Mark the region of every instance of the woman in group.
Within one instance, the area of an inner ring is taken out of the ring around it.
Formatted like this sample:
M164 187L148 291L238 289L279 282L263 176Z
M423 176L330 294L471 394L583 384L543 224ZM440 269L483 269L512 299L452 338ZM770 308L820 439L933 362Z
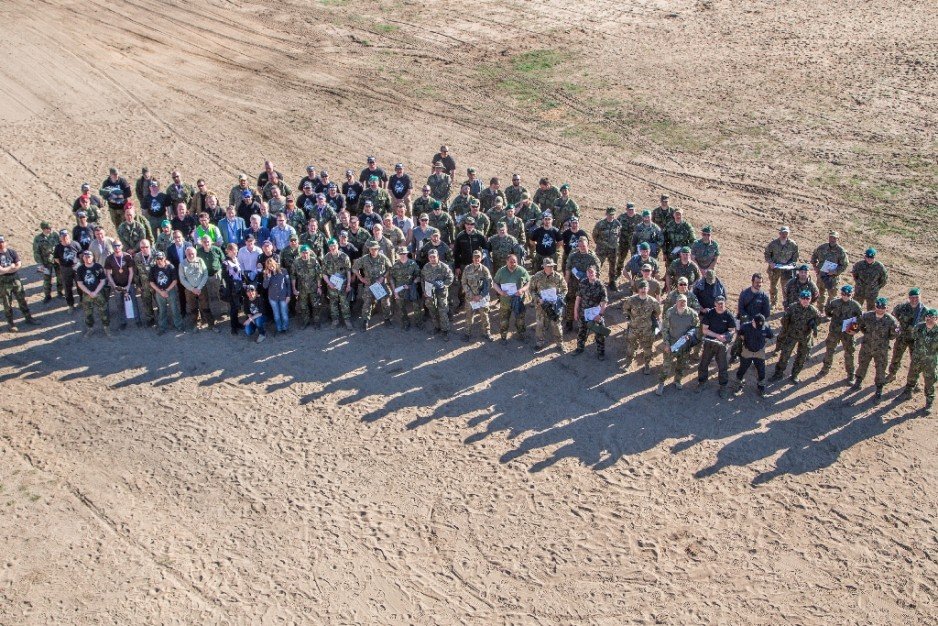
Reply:
M226 257L222 265L222 277L224 289L228 296L229 311L231 334L237 335L241 327L238 319L241 303L244 284L243 270L237 256L239 247L234 243L229 243L225 248Z
M273 313L276 331L282 333L287 332L289 320L288 307L292 287L288 273L282 268L276 259L271 258L266 261L264 272L263 286L266 291Z

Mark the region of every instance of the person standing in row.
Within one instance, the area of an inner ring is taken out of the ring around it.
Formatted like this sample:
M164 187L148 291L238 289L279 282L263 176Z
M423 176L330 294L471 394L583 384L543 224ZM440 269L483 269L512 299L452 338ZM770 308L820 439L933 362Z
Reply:
M882 393L886 380L890 343L901 333L898 321L890 314L886 312L888 302L886 298L881 297L876 300L874 311L864 313L859 320L859 330L864 336L859 355L856 377L851 389L858 392L862 387L862 382L868 370L871 360L875 366L875 392L874 397L877 401L882 398Z

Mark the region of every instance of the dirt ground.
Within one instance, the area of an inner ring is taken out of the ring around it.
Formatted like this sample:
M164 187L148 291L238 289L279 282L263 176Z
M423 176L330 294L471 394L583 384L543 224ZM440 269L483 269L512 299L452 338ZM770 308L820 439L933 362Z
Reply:
M42 327L0 338L0 623L549 623L934 624L938 589L935 420L921 417L922 396L897 404L898 384L876 405L871 390L849 395L837 374L818 380L818 345L800 387L774 386L764 399L669 390L659 399L649 377L616 369L624 347L614 335L609 360L533 353L530 346L466 345L393 329L347 335L331 331L296 333L257 345L222 334L164 338L136 329L86 341L60 299L45 307L34 267L22 271ZM384 167L402 160L421 181L439 144L450 144L461 170L474 164L485 178L519 171L530 190L542 174L571 184L591 227L606 205L651 207L664 189L695 225L713 224L724 255L719 270L735 295L763 265L760 252L782 222L790 225L805 259L831 228L839 229L852 260L875 244L892 277L885 294L897 301L915 283L936 303L929 267L937 253L938 7L928 2L537 1L477 3L339 0L8 1L0 6L6 33L0 44L0 230L27 259L40 218L70 225L70 205L84 179L99 184L113 163L134 178L145 163L165 182L172 167L225 195L241 170L253 175L269 157L294 185L309 162L338 174L374 153Z

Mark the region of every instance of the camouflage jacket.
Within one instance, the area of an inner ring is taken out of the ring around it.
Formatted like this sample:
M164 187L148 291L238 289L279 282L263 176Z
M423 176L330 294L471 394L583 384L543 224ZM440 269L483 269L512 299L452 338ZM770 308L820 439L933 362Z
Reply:
M416 261L409 258L403 262L399 261L393 264L389 272L390 279L395 287L398 287L412 284L420 274L420 268Z
M811 264L819 271L826 260L837 264L837 268L832 274L838 275L845 271L849 263L847 254L844 248L837 244L832 245L825 243L818 247L813 253L811 257Z
M323 267L319 260L315 255L311 254L309 260L305 260L301 258L296 259L291 270L291 275L295 283L297 290L304 293L317 292L321 287L321 282L323 274Z
M468 194L464 195L460 194L456 196L450 205L449 209L452 215L458 218L458 217L466 214L470 212L470 201L473 197Z
M808 335L816 331L821 316L819 311L811 304L804 308L799 301L787 308L785 313L781 321L782 331L789 340L799 340L807 338Z
M505 220L507 214L504 206L500 209L492 209L485 212L486 215L490 222L490 227L493 232L496 231L499 223Z
M452 270L446 263L439 262L435 265L427 263L421 271L421 277L426 282L434 283L438 281L442 282L446 288L454 281L454 274ZM425 296L432 296L432 293L425 293Z
M415 224L421 213L425 213L429 215L432 213L431 204L434 196L425 197L422 195L413 201L413 213Z
M443 210L438 214L432 211L429 215L429 225L440 231L442 241L451 245L455 238L455 225L452 217Z
M600 261L594 252L588 250L585 253L578 250L574 250L567 256L565 270L573 273L572 270L576 269L580 276L574 278L576 281L585 280L586 270L591 266L600 267Z
M311 233L307 230L299 236L299 241L301 245L305 245L310 246L313 256L321 260L326 251L326 243L327 239L325 235L321 230L317 230L315 233Z
M675 343L681 336L686 334L692 329L698 329L700 325L699 315L697 311L688 306L683 313L679 312L675 305L667 309L663 317L661 331L662 338L669 346Z
M451 177L446 174L434 174L429 175L426 183L431 189L430 193L431 197L441 202L445 208L451 193L452 181Z
M712 238L709 244L703 243L705 242L701 239L694 242L691 247L692 259L697 263L701 270L709 269L714 263L719 255L719 244Z
M786 308L798 302L801 292L807 290L811 292L811 300L812 304L819 298L819 290L815 283L809 278L805 283L801 283L796 276L788 280L785 285L784 292L784 305Z
M508 234L521 242L525 241L525 230L523 221L518 216L508 217L506 216L503 221L506 225Z
M874 295L878 294L879 290L886 285L888 278L888 273L884 265L877 260L872 263L867 263L865 259L855 263L852 269L852 275L854 279L857 298Z
M602 219L595 225L592 233L594 241L596 242L596 250L597 254L616 254L618 247L618 243L622 228L621 224L616 218L610 221L606 219Z
M540 209L541 213L546 210L553 211L555 204L561 197L559 189L555 186L551 186L546 189L538 188L533 197L532 198L533 203L537 205Z
M597 279L591 282L586 278L580 281L577 295L580 301L579 312L582 313L585 309L595 307L608 300L606 287L601 280Z
M641 222L635 228L632 237L632 250L642 243L647 243L656 245L660 248L664 242L663 233L660 227L652 222L648 224Z
M504 190L504 196L506 201L509 206L516 205L521 202L523 194L527 193L527 189L521 185L515 185L514 184L507 186Z
M621 214L617 219L620 223L622 227L619 242L620 246L631 246L631 244L636 227L643 222L640 214L634 213L630 217L627 212Z
M294 247L289 245L280 252L280 262L283 268L287 270L292 276L292 269L295 263L299 258L300 253L299 246ZM311 256L315 259L315 253Z
M576 202L571 198L564 199L559 197L552 208L552 212L555 226L562 230L568 226L567 221L574 216L580 217L580 210Z
M686 295L688 308L699 312L700 308L700 304L696 295L689 288L684 295ZM677 297L682 294L676 289L669 292L664 301L663 306L664 310L667 310L676 305Z
M508 256L514 252L518 244L517 239L510 235L501 236L499 235L494 235L488 239L489 249L494 263L500 265L505 263Z
M667 225L673 221L674 213L676 209L670 206L666 209L659 206L651 210L652 222L660 226L664 230L666 229Z
M347 271L351 270L351 262L348 256L343 251L338 251L335 255L328 253L324 256L322 264L324 276L327 278L339 272L344 278Z
M149 288L149 278L150 270L155 264L155 254L151 253L148 257L144 257L140 251L133 255L133 260L135 268L135 280L139 278L141 287L147 291Z
M553 271L549 277L543 269L534 274L529 284L530 288L529 290L533 297L539 298L541 291L548 289L556 289L558 298L563 299L567 293L567 285L561 273L557 271Z
M912 331L918 324L924 320L924 313L927 308L920 300L919 306L915 308L907 301L895 306L891 314L899 321L902 339L908 340L912 340Z
M830 334L841 334L843 321L855 316L859 322L859 319L864 313L859 303L852 298L846 301L838 297L839 298L832 298L825 306L825 313L831 320L829 330Z
M490 288L492 283L492 277L490 272L486 266L481 265L470 264L463 269L461 280L463 288L468 296L484 296L488 295L488 288Z
M387 275L391 267L392 263L389 258L380 252L373 258L369 253L357 259L353 265L353 270L357 273L359 273L370 283L374 282Z
M657 276L660 268L658 261L653 256L649 256L647 259L643 259L641 254L634 254L627 263L625 269L630 273L633 278L641 278L641 267L645 264L649 264L652 269L652 276Z
M490 187L483 189L479 195L480 209L485 212L494 207L498 198L502 198L503 205L507 207L507 201L504 192L501 190L493 191Z
M687 279L689 285L693 285L702 277L702 273L698 265L693 261L689 261L685 266L679 258L671 262L668 268L667 273L671 284L676 284L677 280L682 277Z
M56 245L59 243L56 233L51 233L47 236L39 232L33 239L33 256L36 263L43 266L51 266L53 263L53 253Z
M654 278L651 278L646 281L648 285L648 296L652 298L658 299L662 291L662 283ZM638 289L638 283L643 280L642 276L634 276L630 282L630 286L633 293L637 293Z
M693 227L689 222L685 221L678 223L674 221L669 221L663 229L666 253L670 255L672 251L675 247L689 247L693 245L696 239L696 234Z
M651 331L653 327L653 321L659 319L661 314L661 305L656 299L650 296L643 298L638 295L634 295L625 299L623 303L623 313L629 321L629 328L638 331L642 330L647 331Z
M877 318L875 311L870 311L863 314L859 320L859 330L865 335L861 349L876 351L887 351L891 341L900 335L899 322L891 315L887 313L881 318Z
M379 215L383 215L391 211L391 200L389 194L385 189L378 187L375 191L367 187L360 196L360 202L359 206L364 206L365 201L370 200L373 206L374 212Z
M147 238L146 229L135 220L132 222L122 222L117 229L117 236L128 252L134 251L139 248L139 242Z
M798 245L794 241L789 238L783 244L780 238L777 238L768 244L764 252L764 258L767 264L793 264L798 261L799 253Z
M913 345L912 350L912 358L921 363L930 364L933 368L938 362L938 325L929 330L925 323L921 322L913 329L912 334Z

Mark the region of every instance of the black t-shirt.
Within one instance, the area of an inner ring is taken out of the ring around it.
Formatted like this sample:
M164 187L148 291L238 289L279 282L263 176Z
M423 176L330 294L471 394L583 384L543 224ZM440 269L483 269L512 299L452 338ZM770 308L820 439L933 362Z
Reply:
M328 182L324 182L320 179L314 184L314 188L313 190L315 194L321 194L319 193L325 194L329 183Z
M574 232L570 229L563 232L562 239L564 248L566 253L569 254L578 239L582 236L588 236L586 232L581 229L578 231Z
M5 268L14 265L20 261L18 254L13 250L8 248L5 252L0 253L0 266Z
M104 269L99 263L93 263L90 267L83 264L76 269L76 275L78 279L85 287L89 291L93 293L106 278Z
M126 200L130 199L132 191L130 186L123 177L119 177L117 181L112 181L109 176L102 184L101 189L110 208L118 208L123 207Z
M346 204L344 196L338 193L333 197L327 194L326 193L326 198L327 204L331 206L335 213L337 214L344 209Z
M159 289L166 290L173 282L177 280L178 276L176 268L170 263L161 268L155 262L149 272L149 282L156 284Z
M173 231L178 230L182 232L184 238L188 239L196 226L196 221L194 217L190 215L187 215L181 219L175 216L171 221L171 227Z
M88 226L83 227L81 226L74 226L72 233L72 237L73 241L78 243L82 251L89 249L90 245L94 238L92 227Z
M364 183L372 176L376 176L382 182L387 183L388 179L388 176L382 168L378 167L372 170L367 167L360 173L359 182Z
M115 285L119 287L127 287L129 283L130 272L134 265L133 261L128 255L124 254L119 258L114 254L107 256L104 265L105 269L111 271L111 278Z
M171 200L167 194L160 192L156 196L146 195L143 208L148 216L156 218L165 218L167 214L167 209L171 204Z
M349 243L345 245L339 245L339 249L347 255L352 262L362 256L362 251L358 249L358 247L353 244Z
M399 200L404 198L408 191L412 189L412 183L409 175L404 174L399 177L396 175L391 176L389 180L388 188L393 197Z
M723 334L736 329L736 320L734 315L727 310L720 314L714 309L701 316L701 324L707 326L710 331L719 334Z
M443 168L445 173L451 173L455 172L456 168L456 162L454 158L448 153L444 158L440 152L435 154L431 163L439 161L443 164Z
M243 309L246 315L251 316L264 315L264 306L263 299L259 296L252 300L246 297L244 299Z
M363 213L359 215L359 220L361 227L365 229L368 232L372 232L374 224L383 224L383 217L373 211L371 214Z
M304 212L307 218L313 214L317 203L316 198L316 193L308 195L302 193L296 197L295 204L296 207Z
M561 236L559 230L555 228L547 229L543 227L539 227L532 232L531 239L535 244L535 252L542 257L551 256L555 254L561 241Z
M79 256L82 250L81 246L76 241L71 241L67 246L61 243L57 243L54 249L53 256L59 263L60 267L75 268L80 261Z
M346 182L342 184L342 193L346 198L348 204L351 208L357 206L358 200L364 189L363 185L359 182L350 183Z

